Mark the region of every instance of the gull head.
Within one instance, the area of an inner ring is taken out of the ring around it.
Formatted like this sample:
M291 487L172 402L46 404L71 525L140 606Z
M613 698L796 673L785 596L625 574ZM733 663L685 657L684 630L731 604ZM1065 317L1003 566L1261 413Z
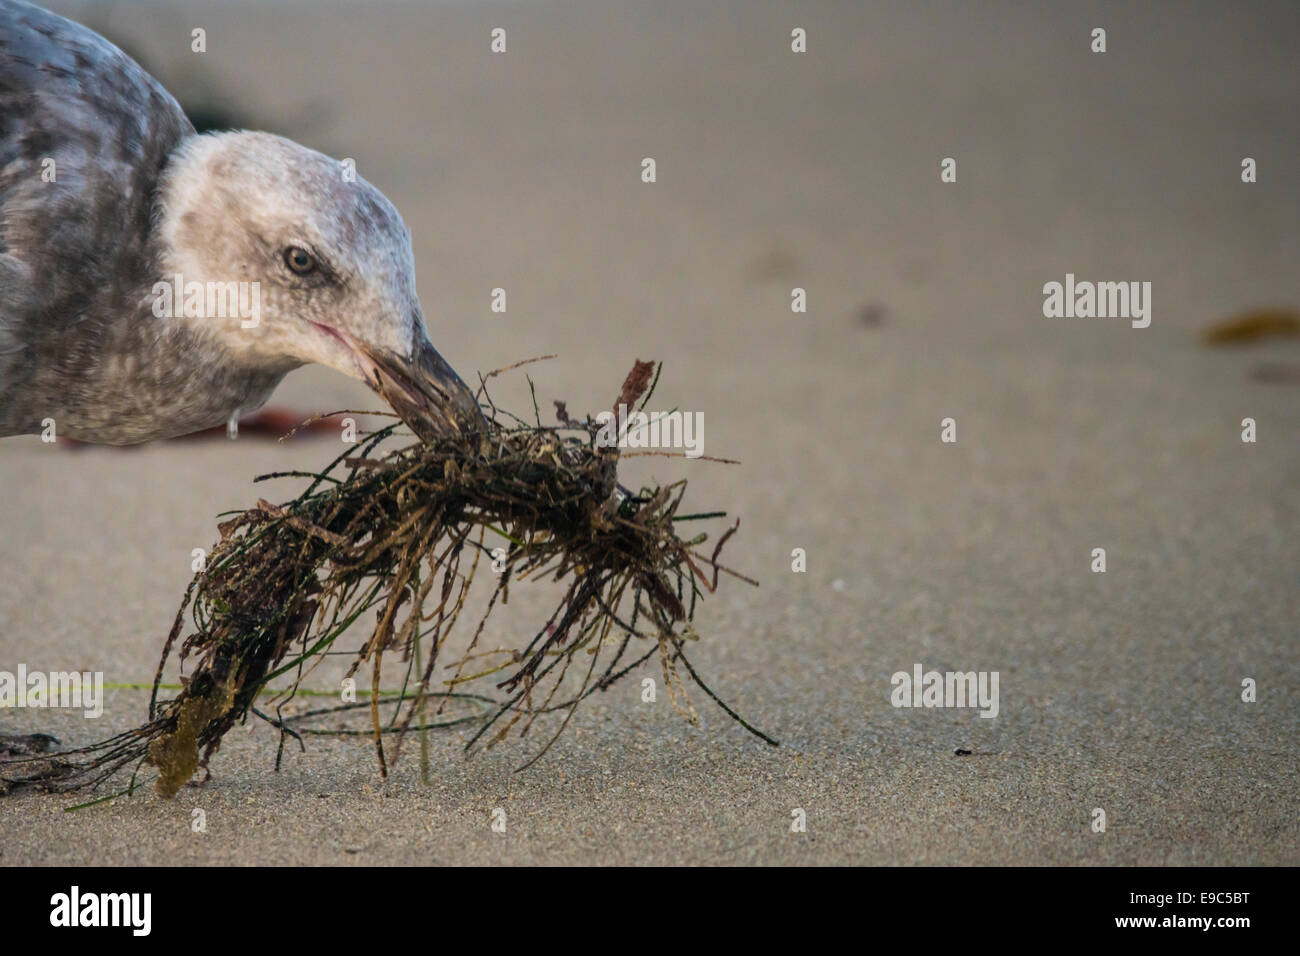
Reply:
M364 382L389 402L406 423L424 438L486 427L472 393L430 342L415 286L411 236L394 205L351 166L273 134L240 131L193 136L180 147L165 171L158 212L161 281L154 289L153 311L186 323L208 341L216 341L233 360L253 369L283 370L318 362Z

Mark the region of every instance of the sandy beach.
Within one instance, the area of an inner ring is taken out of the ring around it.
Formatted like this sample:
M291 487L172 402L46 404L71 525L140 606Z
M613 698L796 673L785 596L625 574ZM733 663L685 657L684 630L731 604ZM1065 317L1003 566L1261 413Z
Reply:
M0 798L0 864L1300 864L1300 338L1207 348L1199 331L1253 308L1300 307L1300 100L1293 57L1300 16L1293 4L1079 3L1072 12L1022 3L663 3L239 3L49 4L123 42L178 93L197 89L245 121L345 158L396 203L414 236L418 286L433 343L466 378L535 355L559 356L530 370L545 414L559 398L573 411L606 408L634 357L665 362L655 402L703 414L705 452L744 464L636 459L622 478L689 479L688 502L742 517L728 560L762 587L727 579L696 616L695 667L734 708L783 744L768 748L696 692L699 728L684 723L664 690L645 704L638 674L586 702L542 761L516 773L542 740L509 741L467 761L456 730L433 735L427 785L412 743L384 781L368 738L310 738L274 771L278 732L256 718L227 735L207 783L164 801L150 792L65 814L81 797L23 792ZM252 484L264 471L319 468L342 449L334 438L174 441L131 450L46 444L35 436L0 440L0 669L91 670L113 685L149 682L190 573L191 552L215 541L217 513L292 496L296 483ZM68 710L0 709L0 730L86 744L143 722L149 693L117 688L94 721ZM893 707L891 675L923 669L999 673L1000 710ZM1045 317L1043 285L1067 279L1150 283L1150 320ZM294 371L271 401L306 413L378 406L361 386L323 368ZM524 591L491 640L512 646L549 603ZM527 382L513 375L493 389L500 405L531 409ZM507 28L507 53L491 54L489 30ZM188 52L193 27L207 30L207 54ZM807 29L807 53L790 51L792 28ZM1241 182L1242 158L1257 160L1258 182ZM1090 30L1101 26L1109 49L1091 53ZM507 290L507 312L491 311L492 289ZM791 312L793 288L806 290L807 312ZM655 158L657 182L642 182L643 158ZM956 159L956 182L940 181L945 157ZM342 662L313 685L333 691Z

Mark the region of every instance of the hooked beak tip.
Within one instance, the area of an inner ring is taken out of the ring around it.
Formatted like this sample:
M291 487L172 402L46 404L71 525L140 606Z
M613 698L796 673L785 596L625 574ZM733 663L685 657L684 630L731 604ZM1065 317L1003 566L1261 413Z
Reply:
M422 439L433 440L454 434L485 433L489 425L472 392L430 343L426 340L418 344L412 358L398 357L386 352L365 350L373 365L368 384L389 403L406 424Z

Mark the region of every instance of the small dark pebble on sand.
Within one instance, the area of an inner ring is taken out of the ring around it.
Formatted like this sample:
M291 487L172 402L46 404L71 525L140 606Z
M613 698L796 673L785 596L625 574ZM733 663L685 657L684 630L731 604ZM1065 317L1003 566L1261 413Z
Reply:
M1300 366L1281 363L1261 363L1254 367L1250 377L1255 381L1270 384L1295 385L1300 384Z
M887 312L885 306L879 303L868 303L859 308L857 315L857 323L864 327L874 328L883 325Z
M47 734L36 733L27 735L0 735L0 756L25 756L48 752L53 744L59 743L58 739Z

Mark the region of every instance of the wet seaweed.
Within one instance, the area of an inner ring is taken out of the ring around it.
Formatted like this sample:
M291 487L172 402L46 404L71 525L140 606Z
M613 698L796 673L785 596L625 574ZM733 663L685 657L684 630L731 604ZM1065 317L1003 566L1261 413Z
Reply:
M220 539L187 589L157 664L146 724L78 750L21 758L0 765L0 790L21 782L60 792L98 786L133 765L130 792L143 765L157 768L155 790L169 797L207 767L227 731L253 714L280 729L279 767L286 740L328 731L308 726L313 720L366 707L379 770L386 777L409 731L451 726L468 727L467 753L526 733L542 715L557 715L559 726L520 769L539 759L562 733L583 700L656 658L674 705L693 723L697 718L685 690L688 679L744 728L773 746L776 742L746 722L705 684L686 656L699 599L717 589L722 573L756 585L718 560L739 522L728 524L706 554L707 532L681 538L678 523L726 518L724 512L682 513L686 481L631 491L616 480L621 450L598 441L599 428L591 416L577 421L556 401L557 424L542 425L535 398L532 424L497 408L487 392L488 375L479 380L489 427L481 433L426 438L385 452L401 423L394 422L366 435L309 480L303 492L282 505L263 500L219 524ZM370 667L370 699L286 716L285 705L348 629L372 611L376 621L351 661L348 676ZM486 652L479 647L490 616L508 601L511 585L527 581L552 581L563 597L521 648ZM612 407L644 407L658 379L654 363L637 362ZM494 565L492 592L471 633L461 624L471 586L485 565ZM408 662L407 683L398 694L383 694L379 679L385 654ZM191 669L174 698L159 699L164 672L174 652ZM458 656L447 648L452 634L463 632L469 639ZM448 717L447 706L458 705L469 713ZM291 681L285 689L269 690L279 677Z

